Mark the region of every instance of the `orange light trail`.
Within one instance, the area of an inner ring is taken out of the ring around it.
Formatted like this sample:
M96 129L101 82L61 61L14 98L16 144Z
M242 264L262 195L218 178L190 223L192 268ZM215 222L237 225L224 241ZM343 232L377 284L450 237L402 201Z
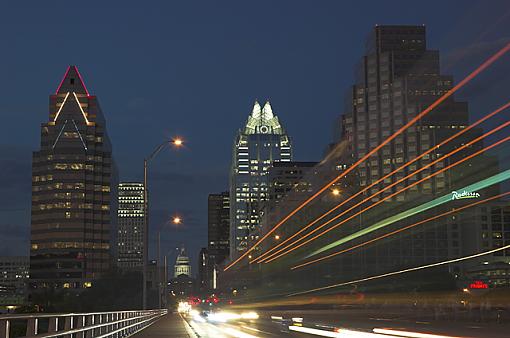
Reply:
M510 192L506 192L501 194L493 196L489 198L472 203L466 205L432 217L425 219L404 227L380 236L364 242L331 254L297 265L290 269L293 270L313 264L333 257L356 249L367 245L396 234L414 227L434 220L463 210L481 204L509 195L510 195Z
M287 246L260 260L260 262L268 262L272 260L270 258L275 256L279 253L290 247L294 244L308 237L323 228L327 225L361 205L383 192L419 173L424 170L464 149L490 135L510 125L510 121L507 122L495 128L473 140L450 152L412 173L385 187L379 191L366 198L342 212L310 232L304 236L289 244ZM413 183L413 184L394 193L394 195L402 192L415 185L417 182ZM359 213L361 213L379 204L379 202L366 208ZM429 175L421 180L432 178L437 175L435 172L433 176ZM383 201L389 198L389 196L382 200ZM459 162L454 165L456 165L463 162ZM338 227L337 223L334 227ZM283 253L280 257L287 253Z
M420 266L387 273L355 280L350 281L317 288L304 291L298 292L288 295L288 297L293 296L311 293L324 290L358 283L382 278L386 277L429 268L454 263L471 259L487 255L508 249L510 249L510 244L502 247L490 250L476 254L465 256L454 259L434 263Z
M272 255L273 257L269 259L267 257L265 263L268 263L289 253L303 246L327 233L343 224L366 211L378 205L386 200L395 196L406 190L431 178L478 155L500 144L510 140L510 136L508 136L470 155L423 178L383 198L375 203L356 213L318 234L301 243L285 252L275 255L288 247L281 249ZM308 236L323 228L320 226L309 233ZM357 205L346 210L346 212L357 206ZM440 158L444 159L446 155Z
M243 259L262 242L294 215L338 181L356 168L360 164L366 160L372 155L377 152L383 147L394 139L419 120L426 115L482 72L510 50L510 42L501 49L486 60L479 66L456 85L440 97L427 108L418 114L406 124L380 144L369 152L350 167L320 189L302 203L281 220L254 244L236 259L227 265L223 270L226 271Z
M269 255L269 254L297 236L336 210L350 201L391 176L427 155L458 137L497 114L509 108L510 106L510 101L463 129L443 141L439 144L429 149L423 153L394 170L383 177L377 180L355 194L351 196L305 226L288 238L274 246L255 258L249 263L254 263L262 261L265 256Z

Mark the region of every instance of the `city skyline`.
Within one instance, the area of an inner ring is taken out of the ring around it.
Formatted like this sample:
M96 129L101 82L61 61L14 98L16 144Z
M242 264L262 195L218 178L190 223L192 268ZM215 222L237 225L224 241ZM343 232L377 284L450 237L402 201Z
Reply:
M24 68L18 62L28 61L22 57L17 61L5 56L8 63L13 65L7 72L14 80L1 86L6 95L0 108L11 128L2 135L3 154L2 166L15 176L4 183L10 198L4 201L2 229L8 229L3 234L14 245L4 248L4 254L29 254L19 249L28 241L19 239L28 233L29 215L23 210L29 203L26 179L30 164L29 153L36 149L39 124L43 122L47 103L45 97L59 83L56 78L68 64L77 64L90 86L101 98L112 132L113 146L123 169L120 174L121 180L141 180L141 160L152 144L177 134L182 135L189 143L189 153L169 154L160 157L153 170L153 198L159 201L152 211L154 228L176 212L181 212L188 226L166 232L162 238L167 247L174 238L181 242L190 242L191 261L196 261L197 250L206 244L206 216L207 194L214 191L222 191L226 189L231 142L236 130L244 121L249 104L258 97L263 102L268 96L276 107L293 139L296 160L320 160L323 150L332 139L333 122L342 112L341 98L352 78L352 71L362 48L358 41L362 41L376 21L369 17L358 23L352 38L346 38L330 16L327 23L316 28L327 37L312 44L316 51L301 47L303 41L311 43L315 37L305 36L304 40L287 42L280 39L269 39L268 30L256 35L248 29L248 35L258 48L265 37L270 48L308 51L293 66L304 64L317 53L333 52L323 66L312 64L320 70L319 75L313 75L309 72L300 73L299 80L293 77L294 67L282 67L284 59L274 61L249 59L255 70L250 70L255 76L254 85L243 87L230 96L220 91L204 92L203 103L197 104L188 98L194 91L186 80L181 91L167 105L161 98L168 88L160 86L151 97L139 84L150 82L154 76L160 84L163 80L152 70L136 69L134 60L119 62L119 70L113 68L116 58L108 58L103 62L83 51L81 56L57 55L57 49L52 53L52 60L43 58L38 66L28 62ZM448 15L452 15L455 6L447 5L434 23L417 14L409 15L405 21L411 23L425 23L431 33L430 46L450 54L443 66L453 68L452 73L463 74L462 62L455 58L456 48L473 45L482 33L492 42L483 44L473 53L475 61L487 51L492 51L504 43L504 24L495 22L487 27L471 27L462 40L457 27L457 41L454 27L447 31ZM220 135L218 146L202 152L199 137L200 133ZM307 91L306 78L326 80L319 86L326 94L302 95ZM132 137L132 133L125 128L130 122L155 131L141 139ZM207 171L199 169L199 158L204 162L212 160L209 153L217 155L220 161ZM473 102L468 92L460 94L468 97L474 115L484 112L485 106ZM30 93L22 93L24 86L17 78L34 78ZM312 12L309 24L317 24L314 16L323 15L331 4ZM196 120L184 117L194 112L202 118L207 128L196 126ZM277 6L267 20L274 26L282 8ZM19 41L15 51L28 50L31 39ZM300 117L313 113L309 126L299 126ZM387 12L383 20L398 24L402 21ZM218 114L226 125L221 133L216 130ZM198 193L188 194L185 186L199 187ZM306 5L296 9L298 18L304 16ZM345 44L352 45L354 50L351 54L341 47ZM12 182L21 182L21 188L14 190L10 188ZM296 83L287 90L280 90L291 80ZM176 191L175 196L161 198L169 190ZM239 65L234 63L228 73L230 77ZM242 72L240 76L249 84L248 73ZM279 81L268 85L269 74ZM471 12L462 14L468 19L476 9L474 5ZM91 37L98 38L98 32L91 28ZM51 26L42 26L42 31L49 33ZM182 81L182 74L177 73L176 82ZM22 131L26 137L20 138L14 135ZM294 27L298 24L291 19L287 23ZM160 110L171 117L151 112ZM209 64L200 64L199 70L204 70ZM168 77L173 68L164 68ZM216 74L207 73L208 80ZM175 108L178 114L168 114ZM498 78L493 72L489 79ZM490 13L497 15L497 7ZM130 83L131 76L137 80ZM79 27L86 27L81 21ZM165 127L155 129L156 125ZM246 52L251 52L249 45Z

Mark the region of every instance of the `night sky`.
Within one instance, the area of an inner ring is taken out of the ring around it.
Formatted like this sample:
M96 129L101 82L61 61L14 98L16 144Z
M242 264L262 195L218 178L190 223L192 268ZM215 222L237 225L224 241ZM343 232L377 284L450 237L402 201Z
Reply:
M320 160L328 143L333 140L334 123L343 111L344 94L352 83L355 65L363 54L366 37L375 24L423 24L427 26L429 48L441 50L443 73L451 73L458 80L477 64L510 40L510 5L508 1L329 1L317 0L209 1L97 1L78 2L60 1L3 1L0 11L0 114L2 121L0 136L0 255L28 254L30 220L31 152L39 148L40 124L48 120L48 96L56 89L69 63L77 65L91 94L98 96L105 116L121 180L142 180L143 158L165 139L180 135L186 142L186 149L164 151L152 163L150 174L152 230L165 225L163 246L166 251L183 242L191 253L195 273L198 250L207 243L207 194L227 190L232 144L236 132L245 122L255 99L262 101L270 99L275 112L293 140L294 160L309 161ZM494 67L459 94L468 101L474 117L510 99L510 57L506 56ZM178 228L164 224L175 213L183 217L185 223Z

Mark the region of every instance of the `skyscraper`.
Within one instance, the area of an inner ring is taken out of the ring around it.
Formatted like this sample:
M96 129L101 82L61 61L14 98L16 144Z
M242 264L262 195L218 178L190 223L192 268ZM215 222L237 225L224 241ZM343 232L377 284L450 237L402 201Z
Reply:
M441 74L439 51L427 49L425 26L375 26L366 44L366 54L362 59L356 71L356 82L348 99L347 113L342 116L343 136L348 139L354 162L362 157L403 126L453 87L453 76ZM361 187L366 186L457 132L469 124L468 107L467 102L459 102L451 95L449 98L414 125L398 136L369 159L360 165L359 182ZM451 150L459 142L450 142L379 184L371 188L370 193L374 193L382 187L394 182L424 166ZM408 191L395 197L396 201L403 201L410 195L435 194L448 191L448 178L445 173L412 188ZM444 166L443 161L409 179L409 184ZM401 182L374 199L375 200L390 194L403 187L406 182ZM470 139L471 133L467 133L462 137ZM478 143L474 148L481 148Z
M230 258L237 257L239 253L246 250L249 244L254 238L250 238L250 233L258 228L260 221L259 209L268 198L268 171L274 162L288 162L292 160L291 141L277 118L273 113L271 105L268 100L263 107L256 101L244 128L238 132L234 142L230 178Z
M356 72L356 82L346 100L348 108L342 119L343 136L347 143L354 162L360 159L428 107L444 94L453 88L453 76L441 74L439 51L427 48L425 26L375 26L366 44L366 55L362 57ZM446 154L480 135L480 129L474 128L456 139L440 147L435 146L469 125L468 103L459 101L452 95L430 112L368 159L359 165L357 178L362 189L428 150L434 150L371 188L364 196L375 194L371 202L376 202L401 189L410 188L389 199L381 208L386 212L417 205L422 201L447 194L454 190L475 182L484 174L496 173L498 169L497 160L488 156L480 156L444 172L439 170L482 148L482 141L446 159L438 161ZM426 262L433 258L439 260L460 255L462 251L461 229L452 218L431 223L409 232L409 237L395 240L388 244L376 244L365 251L363 262L353 263L354 266L369 266L375 271L390 267ZM359 219L360 227L374 221L369 212ZM420 184L412 184L436 171L438 174ZM428 167L406 180L400 179L426 166ZM379 190L400 180L399 183L377 195ZM437 160L434 165L428 166L431 162Z
M228 191L217 194L210 194L208 197L208 244L209 264L211 268L207 269L211 272L214 265L217 265L223 262L229 255L230 246L229 245L230 217L230 199Z
M208 246L207 250L208 254L207 267L207 287L214 290L217 286L217 272L220 268L219 265L229 257L230 247L229 241L230 235L230 200L229 191L216 194L210 194L208 197Z
M49 121L42 124L40 149L33 153L32 176L31 244L30 255L30 283L33 289L48 288L76 288L91 287L94 279L110 268L116 231L111 227L116 220L115 213L116 168L112 156L112 148L107 133L105 120L96 97L89 93L76 66L69 66L55 93L50 96Z
M121 182L118 187L118 217L117 264L119 268L124 269L143 268L143 252L144 238L143 240L145 222L144 211L144 188L143 183L131 182Z

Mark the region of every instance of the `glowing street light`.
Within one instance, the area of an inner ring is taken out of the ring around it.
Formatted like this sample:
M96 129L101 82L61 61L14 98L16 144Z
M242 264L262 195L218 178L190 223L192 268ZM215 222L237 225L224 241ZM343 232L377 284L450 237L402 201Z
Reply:
M336 196L340 195L341 191L339 190L341 189L336 188L332 189L332 191L331 191L334 196Z
M279 240L280 238L280 236L279 235L275 235L274 238L275 240Z
M180 217L177 216L172 219L173 224L181 224L182 220Z
M183 146L183 140L180 138L176 138L172 140L172 144L177 147L179 147Z

